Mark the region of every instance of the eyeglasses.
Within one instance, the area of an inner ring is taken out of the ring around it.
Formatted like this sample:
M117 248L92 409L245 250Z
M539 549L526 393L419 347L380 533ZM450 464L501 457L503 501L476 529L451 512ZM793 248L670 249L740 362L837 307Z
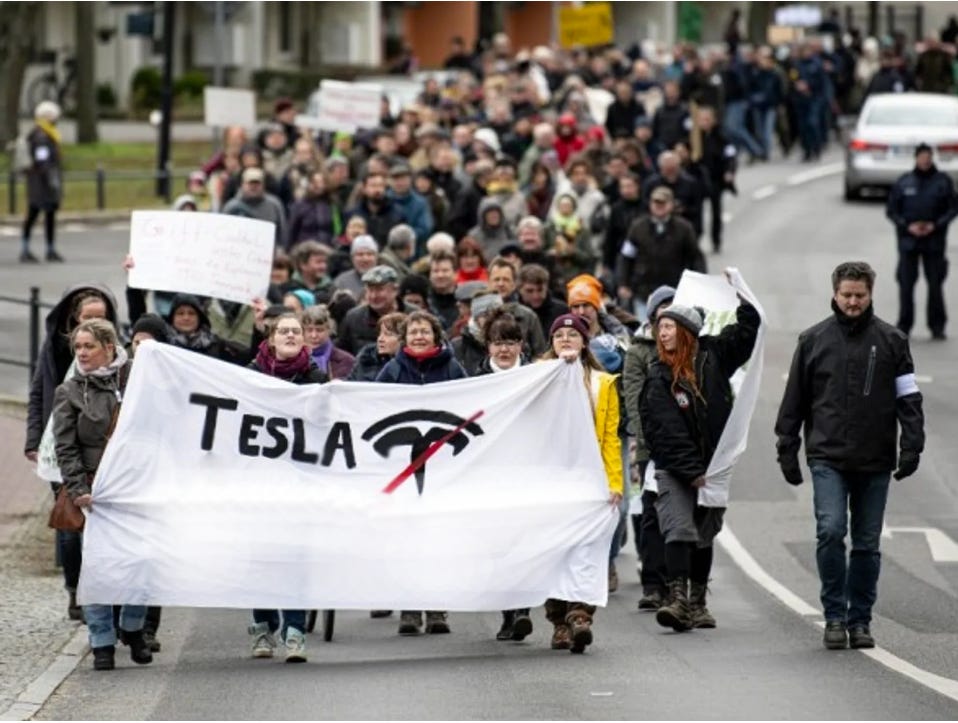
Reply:
M276 334L283 335L301 336L303 333L302 329L298 328L290 327L278 327L275 331Z

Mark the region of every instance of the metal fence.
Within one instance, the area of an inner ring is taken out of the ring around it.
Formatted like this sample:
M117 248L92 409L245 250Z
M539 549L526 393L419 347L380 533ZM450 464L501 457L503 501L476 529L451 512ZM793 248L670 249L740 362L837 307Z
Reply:
M99 166L95 171L68 171L63 173L64 186L71 181L90 181L94 182L95 208L102 211L107 208L107 188L109 183L127 181L150 181L158 183L165 181L163 197L167 203L171 203L175 174L171 171L154 170L149 172L141 171L107 170ZM12 216L17 214L18 198L18 184L25 184L25 178L12 168L6 176L7 194L7 213ZM187 174L181 174L184 181Z
M28 350L29 358L26 360L0 356L0 365L7 365L20 367L28 369L29 375L28 383L33 377L37 365L41 336L41 309L52 309L54 305L40 300L40 288L33 285L30 289L29 299L0 295L0 303L8 303L28 307L29 323L29 337Z

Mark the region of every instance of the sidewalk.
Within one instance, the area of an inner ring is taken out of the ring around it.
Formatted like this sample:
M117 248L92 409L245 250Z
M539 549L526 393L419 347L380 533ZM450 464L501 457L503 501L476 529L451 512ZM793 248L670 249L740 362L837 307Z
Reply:
M101 120L98 124L100 142L111 143L146 142L157 142L159 128L144 121L123 121ZM213 141L213 129L200 122L192 121L178 121L174 120L171 126L171 138L172 142L189 141ZM70 144L76 143L76 121L69 119L63 119L56 124L60 131L63 143ZM29 119L21 119L19 128L21 133L29 132L33 125L33 121Z
M25 408L3 405L0 409L0 463L4 472L0 477L0 496L4 501L0 518L0 713L6 710L23 690L56 658L61 649L77 631L78 623L69 621L66 616L66 597L60 572L54 565L54 533L46 525L47 513L52 497L48 486L34 475L30 464L23 456Z

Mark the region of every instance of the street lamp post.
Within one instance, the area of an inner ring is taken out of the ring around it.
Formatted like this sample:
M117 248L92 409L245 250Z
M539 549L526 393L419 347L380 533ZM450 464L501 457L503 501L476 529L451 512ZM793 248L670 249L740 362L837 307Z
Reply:
M175 2L163 2L163 80L161 96L161 115L159 129L157 163L156 195L171 201L170 157L170 144L173 88L172 87Z

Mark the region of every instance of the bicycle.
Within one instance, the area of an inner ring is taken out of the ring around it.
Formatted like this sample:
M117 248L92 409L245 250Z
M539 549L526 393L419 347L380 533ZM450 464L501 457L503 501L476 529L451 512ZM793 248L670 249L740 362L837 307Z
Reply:
M61 82L58 59L67 53L68 48L64 48L59 51L54 50L41 53L41 61L50 63L50 69L33 79L28 87L26 96L31 114L40 102L47 100L56 102L64 112L75 110L76 100L76 57L64 57L62 64L65 74Z

